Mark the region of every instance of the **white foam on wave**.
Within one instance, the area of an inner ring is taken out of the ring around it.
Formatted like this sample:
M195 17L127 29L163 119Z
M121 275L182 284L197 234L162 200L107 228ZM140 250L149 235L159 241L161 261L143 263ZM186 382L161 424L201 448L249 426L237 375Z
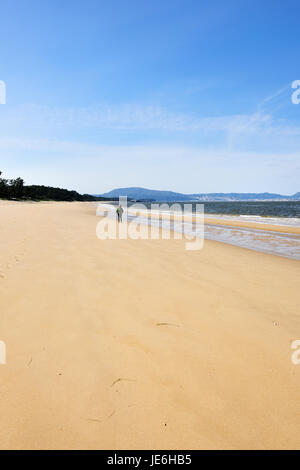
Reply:
M269 216L249 215L243 215L245 214L237 215L213 214L205 214L205 218L222 219L232 221L239 221L245 219L249 222L253 222L262 224L266 224L284 226L293 226L300 227L300 218L296 217L273 217Z

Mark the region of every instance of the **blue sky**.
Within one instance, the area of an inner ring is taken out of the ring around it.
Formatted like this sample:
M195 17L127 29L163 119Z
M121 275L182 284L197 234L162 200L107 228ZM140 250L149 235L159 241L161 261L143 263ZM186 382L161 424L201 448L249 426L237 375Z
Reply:
M6 105L0 105L0 168L7 177L22 176L28 184L47 184L75 189L81 192L101 193L116 187L137 186L186 192L259 192L266 191L290 194L300 191L300 105L292 104L292 82L300 78L299 41L300 7L297 1L246 1L152 0L84 0L13 0L1 3L0 54L0 80L5 81L7 90Z

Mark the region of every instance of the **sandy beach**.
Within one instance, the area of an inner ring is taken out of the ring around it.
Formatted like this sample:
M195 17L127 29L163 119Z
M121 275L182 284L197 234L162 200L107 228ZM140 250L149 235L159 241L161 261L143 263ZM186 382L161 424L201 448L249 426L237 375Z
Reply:
M8 364L0 366L0 449L300 449L300 366L291 362L291 343L300 337L300 262L207 240L202 251L185 251L185 240L99 240L96 236L97 219L94 205L89 203L21 203L0 201L0 339L6 343Z

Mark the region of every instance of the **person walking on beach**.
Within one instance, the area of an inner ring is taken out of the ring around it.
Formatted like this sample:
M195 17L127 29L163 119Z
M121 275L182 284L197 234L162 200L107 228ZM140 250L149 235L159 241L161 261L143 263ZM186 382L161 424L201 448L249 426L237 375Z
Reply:
M119 206L118 207L116 211L118 219L118 222L122 222L122 216L124 211L121 205Z

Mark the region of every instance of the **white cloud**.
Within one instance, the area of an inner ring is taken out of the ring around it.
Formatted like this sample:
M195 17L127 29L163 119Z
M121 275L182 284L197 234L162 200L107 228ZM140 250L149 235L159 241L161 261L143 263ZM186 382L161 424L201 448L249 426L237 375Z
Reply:
M0 139L0 155L5 155L5 159L0 157L0 168L8 177L22 176L28 184L46 184L76 189L82 192L101 193L119 186L142 186L157 189L166 189L185 192L244 191L270 191L290 194L299 190L298 182L300 178L299 156L298 152L290 153L273 153L243 152L213 149L209 150L195 147L147 146L105 146L77 142L42 140ZM291 176L287 182L287 173Z
M103 192L117 186L147 186L186 192L233 191L269 191L286 193L299 192L300 126L274 117L273 113L262 109L254 113L212 117L198 117L194 115L171 112L161 107L134 105L100 106L66 109L27 105L18 108L2 107L0 117L0 168L12 177L18 175L23 176L27 183L58 185L76 189L82 192ZM105 136L112 132L111 145L102 145L92 142L100 142L98 135L102 129ZM130 136L132 145L116 145L120 131L125 131L122 135ZM136 145L137 139L142 134L151 136L151 144ZM273 103L272 97L264 99L265 103ZM272 96L281 96L284 91L279 91ZM162 141L160 131L165 134Z
M23 125L38 128L88 128L122 130L161 130L173 132L228 132L243 133L264 132L271 129L278 131L285 129L285 124L276 122L269 113L259 112L247 114L207 117L202 117L169 111L161 107L128 104L120 106L96 106L84 108L52 108L44 106L26 105L15 108L7 108L7 112L1 114L0 119L1 130L11 125Z

